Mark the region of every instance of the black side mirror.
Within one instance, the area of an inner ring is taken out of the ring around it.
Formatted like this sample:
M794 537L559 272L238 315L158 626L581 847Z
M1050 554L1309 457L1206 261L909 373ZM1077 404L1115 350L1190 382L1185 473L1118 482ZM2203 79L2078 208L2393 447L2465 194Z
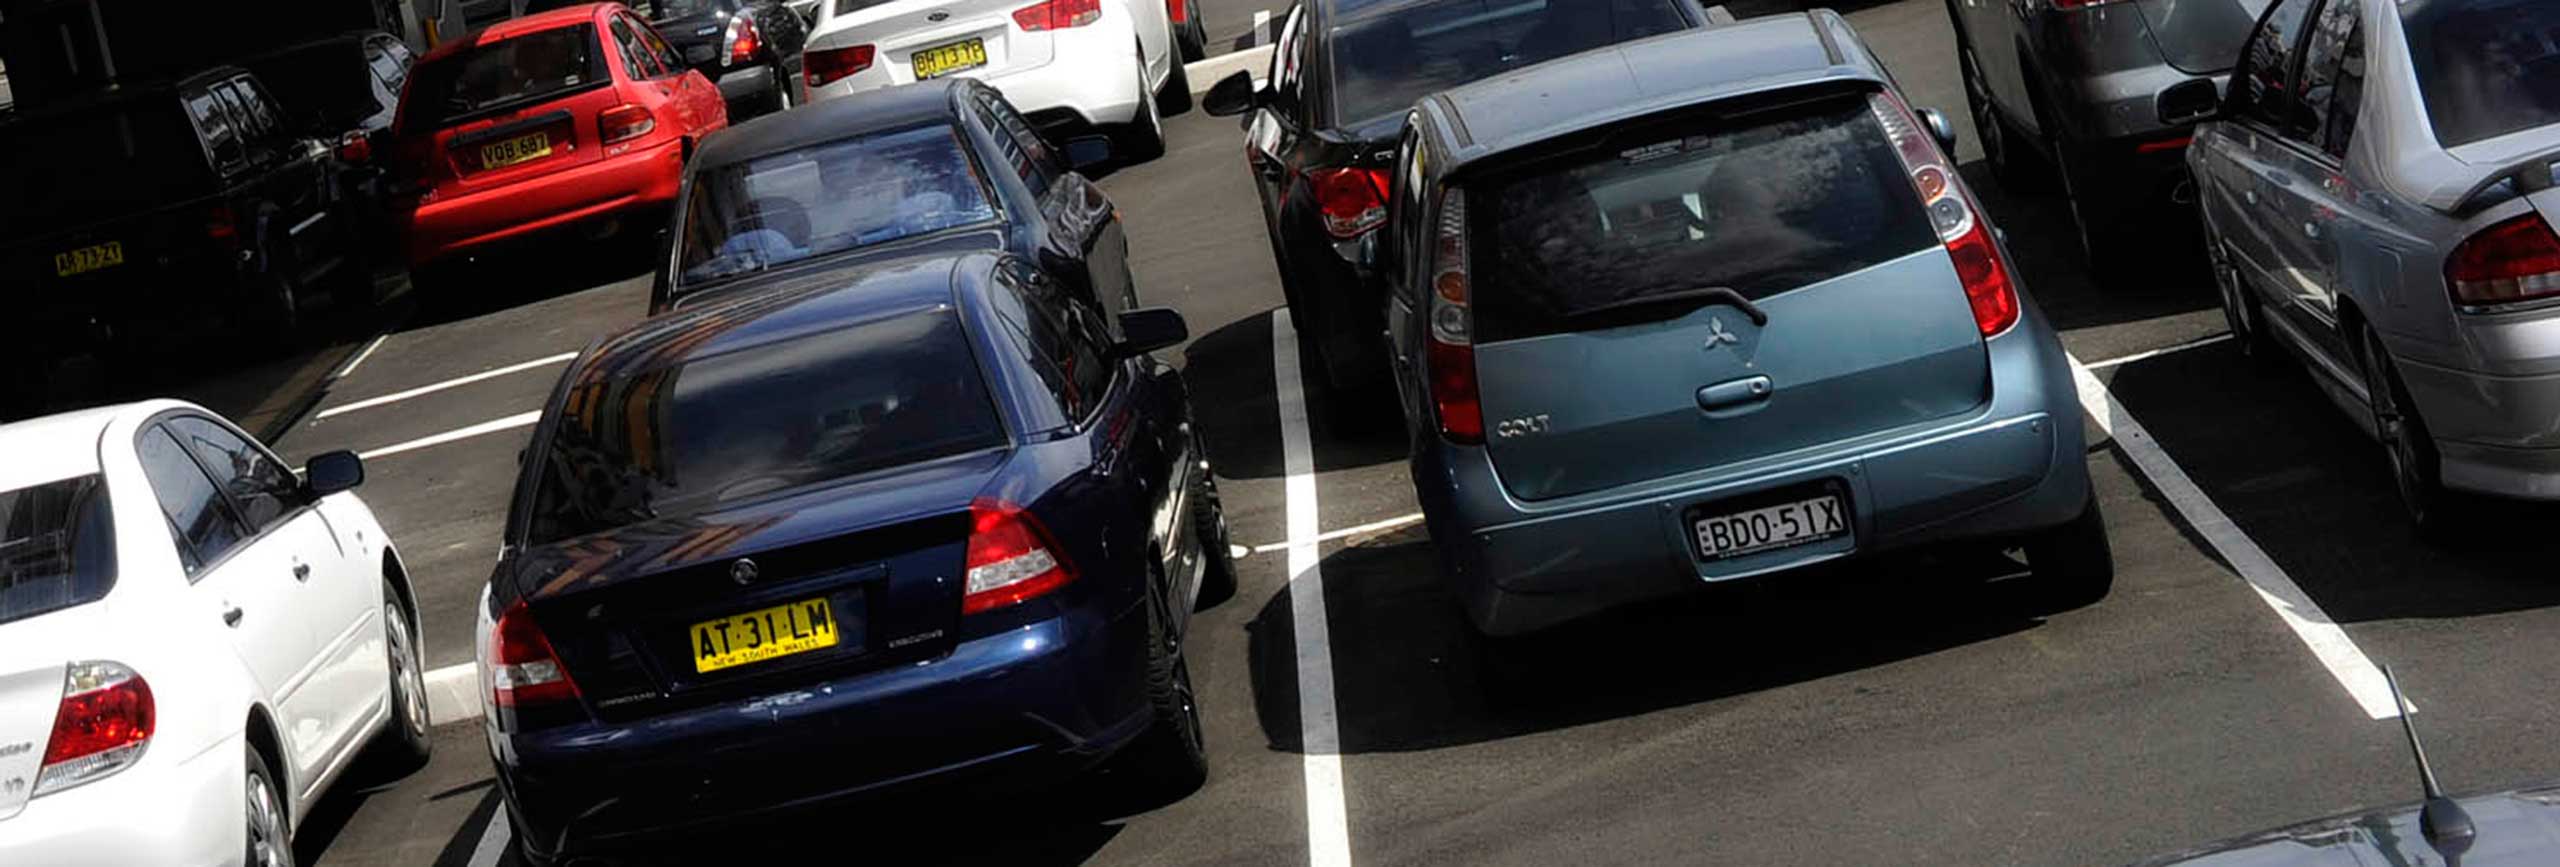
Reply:
M1119 319L1122 335L1120 343L1114 347L1115 354L1125 358L1149 353L1179 345L1189 339L1188 325L1179 312L1169 308L1146 308L1124 312Z
M1261 95L1253 80L1250 70L1240 70L1217 82L1203 96L1199 106L1208 114L1222 117L1243 115L1255 109L1260 103Z
M1942 149L1952 158L1958 146L1958 133L1949 118L1942 112L1934 108L1922 108L1917 111L1919 118Z
M1103 136L1082 136L1064 141L1063 149L1070 167L1077 171L1086 171L1106 165L1113 159L1114 154L1110 140Z
M309 494L315 499L355 489L365 481L365 470L361 460L355 453L348 451L334 451L312 457L305 466L304 485Z
M2218 115L2221 95L2211 78L2194 78L2171 86L2161 91L2154 100L2157 119L2164 125L2181 126L2209 120Z

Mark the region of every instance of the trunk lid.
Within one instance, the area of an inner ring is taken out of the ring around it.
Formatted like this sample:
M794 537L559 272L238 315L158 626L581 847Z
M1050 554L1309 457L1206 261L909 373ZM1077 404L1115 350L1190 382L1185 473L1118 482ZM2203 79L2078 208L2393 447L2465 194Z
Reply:
M946 73L977 78L1046 65L1052 58L1051 33L1043 31L1023 31L1011 16L1018 9L1035 5L1034 0L829 0L837 4L835 12L810 39L806 50L815 51L869 44L877 47L879 59L897 84L918 81L914 65L917 54L977 42L986 55L984 65Z
M0 821L17 815L32 795L62 695L66 660L0 660ZM47 627L37 621L0 626L0 634L6 634L14 647L47 647L52 645L28 642L38 639L32 632ZM47 619L76 619L78 615L67 612Z
M522 34L422 63L413 74L400 125L408 145L402 155L431 190L457 195L525 180L596 162L604 156L599 119L604 111L627 102L609 70L591 23Z
M691 68L699 70L716 80L723 61L722 51L725 47L730 15L719 3L691 0L687 2L660 2L654 8L668 17L651 19L651 25Z
M2264 0L2138 0L2134 5L2164 61L2183 72L2195 75L2213 75L2231 67L2265 5ZM2102 9L2082 14L2102 15L2107 13Z
M1475 360L1492 462L1514 496L1534 500L1574 495L1852 439L1966 412L1988 399L1989 362L1965 292L1889 140L1861 94L1815 99L1729 118L1653 121L1602 133L1534 162L1496 171L1470 189ZM1768 319L1763 325L1738 301L1754 302Z

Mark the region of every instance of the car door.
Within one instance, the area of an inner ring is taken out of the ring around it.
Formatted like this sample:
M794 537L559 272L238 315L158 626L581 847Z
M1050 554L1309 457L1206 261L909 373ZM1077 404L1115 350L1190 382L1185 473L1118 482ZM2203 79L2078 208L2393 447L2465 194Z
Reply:
M1247 161L1254 174L1267 225L1277 245L1280 207L1285 202L1291 168L1290 155L1311 128L1303 109L1303 67L1307 52L1305 28L1306 8L1303 4L1291 7L1264 81L1268 93L1246 120Z
M2253 159L2262 211L2259 218L2268 258L2268 284L2263 290L2281 296L2265 309L2295 325L2309 344L2334 362L2349 358L2336 326L2335 300L2327 289L2333 258L2321 232L2344 181L2339 158L2327 154L2314 139L2327 113L2334 86L2323 83L2321 93L2308 92L2305 69L2323 21L2324 0L2297 1L2268 19L2270 39L2284 38L2289 31L2293 49L2267 73L2281 75L2283 99L2261 101L2254 117ZM2344 33L2329 40L2330 57L2317 78L2333 78Z
M327 173L316 151L285 127L280 109L253 77L242 75L217 83L211 90L231 117L245 153L245 167L240 177L257 203L250 227L255 249L268 258L261 268L299 282L308 273L334 264L343 252L336 242L338 228L332 218Z
M1128 240L1113 204L1100 188L1080 173L1066 169L1049 145L996 89L974 86L971 104L974 123L994 145L995 154L1038 204L1044 256L1074 288L1099 302L1114 317L1138 304L1128 257Z
M675 98L685 100L692 116L685 127L699 136L726 126L727 111L725 99L718 87L703 75L687 66L682 55L652 26L638 18L625 15L641 46L656 60L654 65L664 77L672 80L671 88Z
M678 128L693 129L699 125L699 101L690 91L681 66L669 68L647 39L640 34L648 31L645 23L628 14L616 13L610 16L607 29L620 65L620 73L631 82L631 88L645 100L654 114L669 119Z
M2290 240L2279 235L2286 219L2275 191L2292 182L2279 135L2288 118L2299 115L2290 82L2302 27L2314 0L2284 0L2270 5L2247 42L2226 92L2219 127L2204 144L2209 154L2207 184L2215 191L2206 202L2247 288L2257 293L2261 308L2291 324L2297 321L2288 313L2301 282L2283 253Z
M2278 139L2285 168L2299 183L2282 190L2286 220L2276 233L2291 236L2305 279L2296 310L2334 360L2352 359L2354 335L2341 330L2342 294L2351 270L2384 265L2392 272L2398 267L2372 254L2388 248L2407 246L2366 196L2360 196L2347 175L2346 159L2364 93L2365 54L2361 22L2364 0L2324 0L2311 18L2296 80L2298 115Z

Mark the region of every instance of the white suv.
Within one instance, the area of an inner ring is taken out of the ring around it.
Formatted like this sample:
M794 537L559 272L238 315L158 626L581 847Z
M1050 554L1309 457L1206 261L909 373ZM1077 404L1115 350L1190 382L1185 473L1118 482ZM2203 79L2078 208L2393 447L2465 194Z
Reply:
M1191 96L1166 6L1161 0L824 0L806 49L804 73L813 101L948 75L974 76L996 87L1043 131L1076 126L1115 126L1119 156L1133 162L1157 157L1164 149L1162 118L1190 110Z

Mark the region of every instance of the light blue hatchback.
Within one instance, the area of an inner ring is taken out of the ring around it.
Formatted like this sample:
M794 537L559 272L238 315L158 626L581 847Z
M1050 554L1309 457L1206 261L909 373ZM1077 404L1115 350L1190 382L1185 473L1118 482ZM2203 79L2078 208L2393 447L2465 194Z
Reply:
M2055 333L2024 294L1997 235L1952 167L1946 120L1908 107L1854 32L1834 13L1756 19L1597 50L1431 96L1418 103L1402 145L1390 226L1376 251L1413 452L1413 477L1446 569L1477 628L1495 636L1529 632L1620 604L1843 558L1946 542L2021 547L2050 601L2072 607L2102 598L2113 580L2110 553L2087 473L2077 392Z

